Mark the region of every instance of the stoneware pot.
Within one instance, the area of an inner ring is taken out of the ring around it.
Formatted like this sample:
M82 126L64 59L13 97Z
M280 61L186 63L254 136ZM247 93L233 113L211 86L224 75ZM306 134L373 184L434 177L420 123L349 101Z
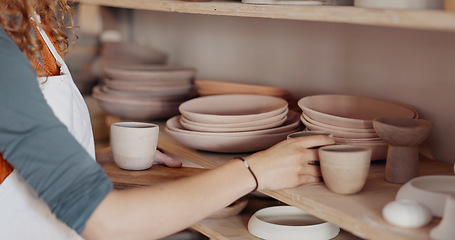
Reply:
M385 180L394 183L404 183L413 178L418 176L418 145L422 143L429 135L432 127L432 122L421 119L397 118L378 118L373 121L373 126L377 133L383 140L389 144L385 174Z
M120 168L127 170L142 170L150 168L155 160L155 156L159 133L159 126L155 124L138 122L118 122L111 125L111 143L114 161Z
M330 145L321 147L318 151L321 168L321 171L324 182L328 189L339 194L353 194L359 192L365 184L369 171L371 159L371 149L367 147L348 145Z

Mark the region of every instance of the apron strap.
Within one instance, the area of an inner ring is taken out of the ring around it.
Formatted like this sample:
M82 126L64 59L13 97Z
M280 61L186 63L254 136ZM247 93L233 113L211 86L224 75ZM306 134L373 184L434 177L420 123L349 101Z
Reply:
M14 169L3 157L1 153L0 154L0 184L4 181Z
M60 75L60 68L55 58L47 45L36 24L33 20L30 20L35 32L35 36L43 43L43 47L40 51L43 63L42 65L36 58L33 58L32 66L35 70L39 76L39 77L54 76ZM57 51L61 58L62 55L57 46L56 41L52 37L48 36L52 43L54 47Z

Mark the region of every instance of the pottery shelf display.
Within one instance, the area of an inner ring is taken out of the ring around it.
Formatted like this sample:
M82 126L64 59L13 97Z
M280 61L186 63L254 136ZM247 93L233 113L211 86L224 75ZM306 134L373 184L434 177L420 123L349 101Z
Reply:
M259 151L267 148L285 139L288 134L300 130L299 113L288 110L288 104L284 99L276 97L252 94L225 94L221 95L214 95L195 98L182 103L179 108L180 115L174 116L166 122L166 132L180 143L198 150L225 153L238 153Z
M332 133L334 139L337 144L345 144L372 148L371 160L382 160L387 158L388 143L381 139L373 127L373 120L380 117L397 117L413 119L419 118L416 110L411 107L402 104L381 99L347 95L315 95L302 98L297 102L302 111L301 121L306 127L306 131L323 131Z
M177 114L179 105L194 96L194 81L196 74L196 69L192 68L170 66L166 64L167 55L154 49L131 43L115 42L105 42L102 46L102 63L103 79L102 83L94 87L93 92L93 96L97 101L101 108L108 113L119 117L123 119L137 121L147 121L161 119L167 119Z

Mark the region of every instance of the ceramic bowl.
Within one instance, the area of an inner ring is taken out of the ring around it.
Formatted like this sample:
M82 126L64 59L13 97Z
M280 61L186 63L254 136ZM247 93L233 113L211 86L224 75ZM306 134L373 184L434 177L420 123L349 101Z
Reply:
M331 145L320 147L318 150L322 176L325 184L330 191L340 194L353 194L359 192L364 186L369 173L371 158L371 149L367 147L348 145Z
M168 82L176 81L179 82L185 81L191 83L194 79L197 71L193 68L185 68L164 66L162 67L156 67L152 69L127 69L107 67L103 68L104 75L109 78L114 80L119 79L138 81L152 81L156 83L165 84Z
M133 43L121 42L103 42L101 46L101 55L104 61L110 63L138 63L161 64L165 64L167 60L167 55L164 53L156 49L141 45Z
M288 90L272 86L251 84L231 82L222 81L204 80L195 80L195 85L197 90L200 95L204 96L209 95L232 94L251 94L266 95L280 97L286 99L292 98L292 94Z
M113 115L118 116L124 119L135 120L144 120L165 119L178 114L178 107L182 101L166 101L162 100L142 99L126 99L112 96L104 93L100 90L100 86L96 86L93 90L93 96L101 108L108 113Z
M253 235L262 239L269 239L274 240L283 239L292 240L296 239L300 240L331 239L337 236L340 230L339 227L313 216L298 208L290 206L275 206L262 209L256 212L250 219L248 223L248 231Z
M225 95L217 95L201 97L189 100L181 104L179 108L180 113L186 118L196 122L214 124L224 124L246 122L259 120L271 117L280 114L288 108L288 104L285 100L276 97L250 94L229 94Z
M315 120L327 124L350 128L373 128L373 120L380 117L392 117L413 118L417 118L418 116L417 112L411 107L389 101L379 99L346 95L313 95L315 96L304 97L298 101L298 105L306 115Z
M320 122L317 121L304 114L302 114L301 118L305 120L309 123L316 126L330 130L333 130L342 132L346 132L365 133L375 133L375 132L374 128L350 128L337 126Z
M291 133L299 130L299 127L289 130L262 134L259 132L267 130L261 130L249 132L216 133L190 131L183 128L178 119L181 116L177 116L167 120L165 131L173 138L184 145L199 150L223 153L239 153L254 152L266 149L283 140L285 140L287 135Z
M328 128L315 125L309 122L302 116L300 118L302 122L309 130L314 131L327 131L332 133L334 137L353 138L374 138L379 136L374 132L356 132L340 130L335 128Z
M438 217L442 217L444 212L444 207L447 196L451 195L455 195L455 176L433 175L425 176L417 177L409 181L401 187L397 193L396 198L397 200L406 199L413 200L423 205L429 209L433 216Z
M373 141L345 141L334 138L336 144L339 145L350 145L370 148L372 150L371 157L371 161L382 160L386 159L387 158L388 148L388 144L382 141L377 141L379 142Z
M182 126L190 130L206 132L235 132L250 131L273 128L282 125L286 121L288 113L288 108L282 113L272 117L258 120L254 121L238 123L222 124L212 124L200 123L192 121L183 117L180 118L180 122Z
M115 81L104 78L103 82L105 86L102 90L111 94L117 94L133 96L147 96L152 97L175 96L187 96L193 91L193 86L189 84L181 85L173 85L169 86L165 85L162 86L158 85L150 85L131 82L125 81Z
M444 0L379 0L381 1L375 0L354 0L354 6L367 8L390 9L444 9Z
M240 136L255 135L259 135L277 133L292 131L300 128L299 114L293 111L289 111L287 117L286 121L280 126L275 127L266 129L255 130L251 131L235 132L208 132L196 131L187 129L182 125L180 120L182 117L181 115L175 116L169 119L166 123L166 125L170 130L190 134L212 136L216 135L219 136Z

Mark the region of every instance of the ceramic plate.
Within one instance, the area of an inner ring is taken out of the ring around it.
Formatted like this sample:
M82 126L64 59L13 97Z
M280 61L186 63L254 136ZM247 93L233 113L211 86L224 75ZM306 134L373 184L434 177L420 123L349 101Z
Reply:
M254 121L271 117L280 114L288 108L288 103L283 99L277 97L251 94L229 94L225 95L217 95L201 97L189 100L180 105L179 110L184 117L195 122L214 124L237 123Z
M103 70L105 76L112 79L120 79L140 81L153 81L163 83L170 81L193 81L196 73L196 71L194 68L173 68L165 67L161 68L145 69L124 69L120 68L104 67Z

